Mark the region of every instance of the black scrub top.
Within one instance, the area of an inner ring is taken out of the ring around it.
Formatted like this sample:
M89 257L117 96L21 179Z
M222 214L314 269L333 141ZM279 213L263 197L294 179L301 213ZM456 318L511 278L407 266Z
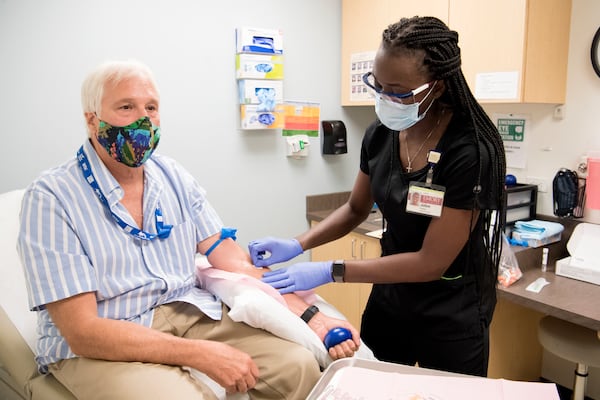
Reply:
M405 212L410 181L425 182L429 166L407 173L402 167L399 156L399 151L406 151L399 142L399 135L397 131L390 130L377 120L369 126L363 138L360 169L370 177L372 194L386 221L386 230L381 240L382 256L419 250L432 217ZM475 208L484 209L497 209L497 205L487 194L491 193L490 157L484 146L480 145L476 139L474 129L470 119L454 114L436 149L441 154L439 162L433 166L433 184L445 187L444 207L468 210ZM463 279L419 284L392 284L395 288L409 292L406 299L414 295L423 296L428 289L433 303L437 296L439 301L445 286L455 286L475 281L477 274L480 286L482 274L491 269L483 240L483 220L481 215L469 240L444 275L447 279L463 275ZM490 322L495 302L495 288L485 288L477 287L474 292L469 290L476 299L479 314L486 324ZM477 183L481 168L480 184L482 189L479 198L475 199L474 189ZM422 303L423 311L432 309L435 305ZM442 314L448 310L439 310ZM478 155L477 146L481 149Z

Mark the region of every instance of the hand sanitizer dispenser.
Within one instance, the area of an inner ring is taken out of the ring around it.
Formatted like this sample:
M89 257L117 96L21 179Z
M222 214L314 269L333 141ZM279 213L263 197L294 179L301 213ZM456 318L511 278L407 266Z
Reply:
M322 120L322 131L321 138L322 154L343 154L347 153L347 141L346 128L343 122L338 120Z

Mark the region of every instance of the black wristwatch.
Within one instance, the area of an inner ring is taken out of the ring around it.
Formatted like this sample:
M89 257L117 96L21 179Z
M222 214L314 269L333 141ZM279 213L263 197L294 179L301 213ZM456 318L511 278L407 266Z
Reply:
M304 322L308 324L309 321L313 318L316 313L320 311L317 306L314 305L310 305L304 312L300 317Z
M336 282L344 282L345 266L345 264L343 260L337 260L333 262L332 267L332 277L335 283Z

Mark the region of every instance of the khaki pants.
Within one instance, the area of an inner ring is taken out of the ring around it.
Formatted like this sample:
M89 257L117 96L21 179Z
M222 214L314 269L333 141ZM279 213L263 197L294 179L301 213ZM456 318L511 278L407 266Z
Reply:
M260 375L256 387L248 393L252 399L305 399L320 376L319 366L311 352L301 346L279 338L263 330L253 328L245 324L232 321L227 314L228 309L224 307L222 321L214 321L187 303L179 302L164 305L156 309L152 326L154 329L184 337L218 341L228 344L249 354L259 367ZM216 399L214 393L204 384L196 380L185 370L180 367L136 362L115 362L82 358L74 358L60 361L49 366L50 372L79 399L87 400L184 399Z

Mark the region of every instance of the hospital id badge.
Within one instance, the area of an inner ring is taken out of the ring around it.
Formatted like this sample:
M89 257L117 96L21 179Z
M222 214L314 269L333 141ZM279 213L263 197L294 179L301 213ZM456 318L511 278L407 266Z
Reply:
M425 183L412 181L409 185L409 188L406 209L407 212L434 217L441 217L445 192L445 187L437 185L428 185Z

